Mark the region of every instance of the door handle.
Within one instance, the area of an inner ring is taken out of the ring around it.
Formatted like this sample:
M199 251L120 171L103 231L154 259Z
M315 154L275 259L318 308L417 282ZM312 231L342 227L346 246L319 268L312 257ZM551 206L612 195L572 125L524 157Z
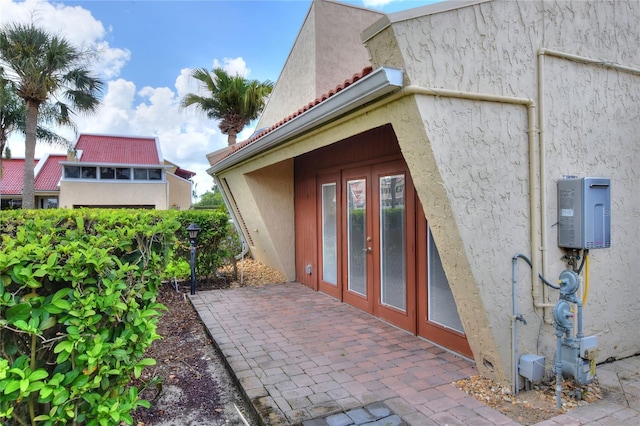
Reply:
M372 248L370 247L368 247L362 250L367 253L371 253L372 252Z

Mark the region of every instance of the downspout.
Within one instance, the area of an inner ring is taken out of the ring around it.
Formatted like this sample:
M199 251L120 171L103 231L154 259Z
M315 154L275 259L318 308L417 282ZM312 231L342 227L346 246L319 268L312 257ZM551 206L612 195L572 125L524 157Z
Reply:
M249 246L246 241L245 237L239 225L235 211L230 203L226 194L217 175L212 175L216 186L218 187L221 193L224 202L231 216L237 233L240 239L242 246L242 252L234 257L237 260L242 260L249 250Z
M169 182L166 176L166 172L165 170L164 179L165 177L166 205L166 210L169 210L171 206L170 203L170 187Z
M543 112L544 104L544 52L542 48L538 55L538 104L539 102L538 115L539 145L540 194L541 228L541 273L544 277L548 276L547 272L547 226L546 213L547 209L546 192L546 161L545 150L546 148L544 136L544 116ZM553 324L553 317L550 310L543 310L543 317L546 324ZM543 285L542 292L542 297L543 301L548 301L548 291L547 287Z
M556 305L549 303L545 303L540 290L539 278L539 264L536 252L540 247L540 217L538 207L538 191L535 184L536 178L536 165L535 150L536 146L535 135L537 131L535 127L536 115L535 102L531 99L472 92L466 92L444 89L425 88L417 86L408 86L401 89L396 96L401 97L414 94L482 101L504 103L524 106L527 108L528 124L529 174L530 216L530 231L532 259L531 271L532 293L534 308L550 308Z

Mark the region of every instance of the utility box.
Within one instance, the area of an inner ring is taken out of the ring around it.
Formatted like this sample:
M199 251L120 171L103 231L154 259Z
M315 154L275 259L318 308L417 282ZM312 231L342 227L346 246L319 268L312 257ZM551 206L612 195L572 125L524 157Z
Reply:
M543 380L545 371L545 358L546 357L532 354L521 355L519 362L518 369L519 374L533 383L541 382Z
M610 179L597 177L567 177L559 180L557 188L558 204L558 246L563 248L584 249L608 248L611 244L610 234L611 210Z
M595 379L596 373L596 357L598 352L596 335L579 338L571 338L565 339L562 343L562 372L565 377L573 377L581 385L586 385L590 383Z

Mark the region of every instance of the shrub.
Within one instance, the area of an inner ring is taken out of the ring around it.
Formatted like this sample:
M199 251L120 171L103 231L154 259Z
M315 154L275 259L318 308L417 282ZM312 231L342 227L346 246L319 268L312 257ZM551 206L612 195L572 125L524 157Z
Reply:
M148 402L139 399L137 387L127 385L133 377L138 377L145 366L154 364L155 360L143 358L145 351L158 336L156 332L157 319L164 307L156 302L157 289L180 224L170 212L107 210L38 210L0 212L0 223L3 233L0 243L0 423L53 425L58 424L109 425L132 422L130 412L139 406L148 406Z
M186 227L191 223L195 223L201 229L196 244L196 277L212 277L228 256L228 249L223 243L229 235L229 218L226 212L219 210L202 210L194 211L176 211L176 218L180 223L180 228L176 231L177 241L175 248L173 262L177 265L183 260L190 261L190 246L189 237Z

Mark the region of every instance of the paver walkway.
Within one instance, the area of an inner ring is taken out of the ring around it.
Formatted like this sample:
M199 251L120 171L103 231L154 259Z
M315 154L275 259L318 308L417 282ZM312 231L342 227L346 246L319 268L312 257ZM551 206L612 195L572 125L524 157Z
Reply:
M266 425L347 425L351 424L398 425L517 425L512 420L498 411L486 406L453 386L453 381L477 374L474 364L352 307L297 283L288 283L226 290L200 292L191 297L192 302L247 396ZM617 414L619 419L640 423L638 400L636 395L635 408L605 401L580 408L550 421L545 424L584 424ZM635 380L626 386L633 391L639 389L640 363L638 358Z

